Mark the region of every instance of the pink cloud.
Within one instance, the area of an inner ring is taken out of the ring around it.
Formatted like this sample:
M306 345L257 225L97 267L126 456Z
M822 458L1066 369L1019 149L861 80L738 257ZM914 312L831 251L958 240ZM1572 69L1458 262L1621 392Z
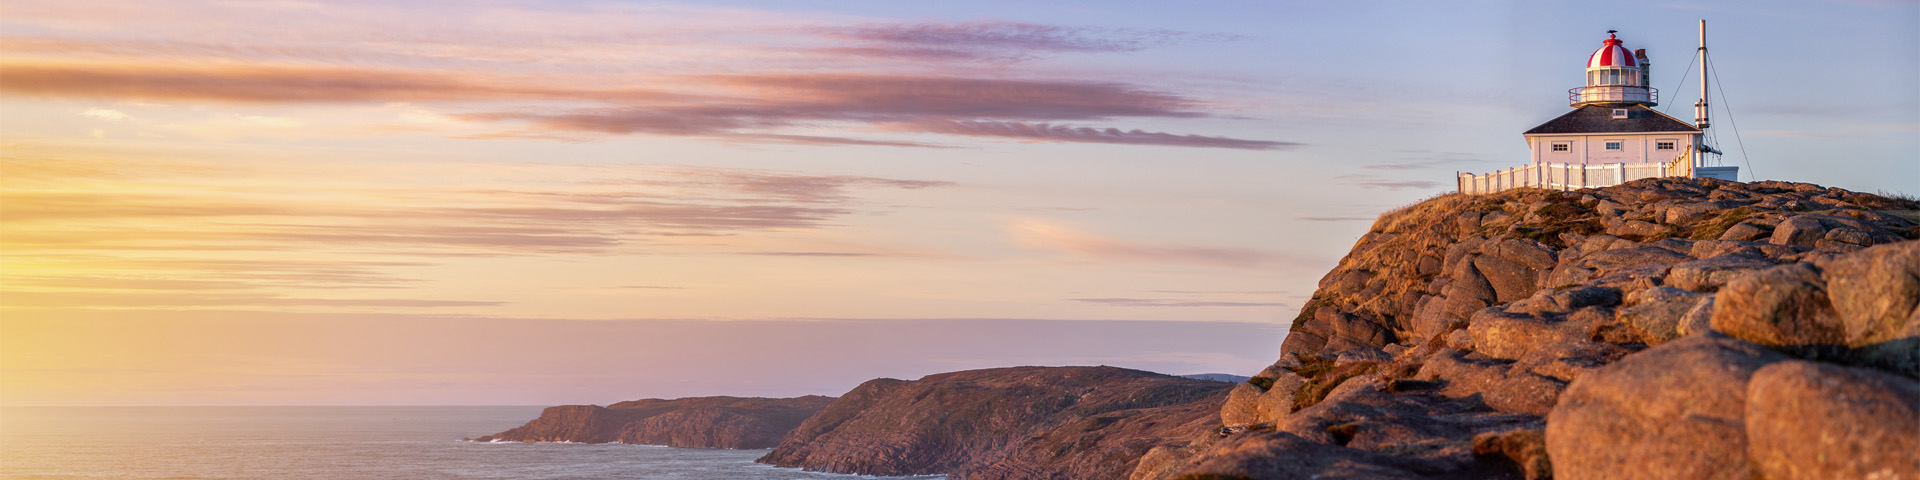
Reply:
M1212 136L1188 135L1111 128L1079 127L1041 123L945 120L925 122L898 127L909 130L981 137L1006 138L1041 142L1093 143L1133 145L1150 145L1253 150L1269 150L1299 147L1303 144L1293 142L1254 140Z
M1020 244L1035 249L1059 252L1106 261L1188 264L1215 267L1238 268L1258 268L1287 260L1278 254L1250 249L1190 244L1141 242L1099 235L1044 221L1028 219L1009 223L1004 227Z

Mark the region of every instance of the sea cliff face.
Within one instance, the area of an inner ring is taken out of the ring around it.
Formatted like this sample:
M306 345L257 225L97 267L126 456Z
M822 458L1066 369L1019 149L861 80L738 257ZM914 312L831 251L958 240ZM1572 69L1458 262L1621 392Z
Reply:
M493 435L470 439L476 441L620 443L689 447L746 449L769 448L779 443L787 433L811 415L833 402L834 398L821 396L770 399L716 396L667 400L649 399L621 402L604 407L593 405L571 405L546 408L539 417L522 426Z
M809 470L870 475L947 474L956 479L1077 479L1122 478L1135 469L1137 459L1155 446L1186 446L1195 432L1205 432L1217 424L1219 406L1231 384L1110 367L1016 367L936 374L912 381L877 379L858 386L798 427L760 462Z
M1736 183L1706 179L1648 179L1613 187L1567 192L1522 189L1481 196L1446 195L1385 214L1321 284L1292 326L1277 363L1234 388L1220 413L1221 429L1190 444L1158 446L1138 463L1133 479L1192 478L1655 478L1920 478L1920 351L1920 205L1912 201L1787 182Z

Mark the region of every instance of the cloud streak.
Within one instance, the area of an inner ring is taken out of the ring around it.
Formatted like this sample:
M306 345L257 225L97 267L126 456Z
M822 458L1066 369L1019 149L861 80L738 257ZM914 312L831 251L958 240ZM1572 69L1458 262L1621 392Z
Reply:
M907 130L979 137L1003 138L1038 142L1093 143L1131 145L1149 145L1252 150L1272 150L1298 147L1304 144L1290 142L1254 140L1195 135L1186 135L1111 128L1079 127L1037 123L980 121L932 121L900 128Z
M182 189L145 188L134 191L92 190L71 186L120 180L107 172L112 161L87 169L88 160L50 161L8 159L0 164L8 175L32 180L0 191L7 222L0 246L13 253L43 257L143 252L323 252L390 255L501 255L637 253L665 251L712 242L707 238L825 229L837 226L840 219L868 212L858 194L879 189L919 190L949 187L950 182L843 175L806 175L760 170L685 167L575 166L558 181L522 182L514 188L422 187L417 184L311 182L294 192L271 185L246 185L247 176L212 168L212 175L235 174L234 184L215 182ZM254 265L266 270L314 271L372 281L353 265L300 265ZM864 252L786 251L760 246L752 254L766 255L854 256ZM567 169L549 166L546 172L557 173Z
M1148 298L1072 298L1071 301L1127 307L1283 307L1287 305L1280 303L1254 302L1198 301L1160 299Z
M430 125L370 126L368 131L395 133L429 131L459 139L542 139L585 142L608 136L646 135L738 143L837 146L952 147L920 136L1145 146L1272 150L1299 146L1293 142L1087 125L1126 119L1172 120L1216 117L1225 105L1197 100L1198 95L1107 80L976 65L1057 53L1125 53L1182 41L1228 38L1161 30L1117 29L1011 22L783 21L770 12L684 8L670 12L687 24L664 22L647 7L590 12L502 4L472 8L482 13L526 18L509 27L486 29L451 26L430 36L397 26L426 11L373 5L341 5L318 10L286 6L144 5L94 13L77 6L26 2L10 20L26 27L0 33L7 81L0 84L0 94L26 97L241 104L355 105L402 102L451 122ZM357 38L357 42L314 42L300 32L325 32L312 38ZM136 21L142 26L135 34L100 35ZM239 23L241 28L206 28Z
M1285 260L1280 255L1251 249L1189 244L1141 242L1099 235L1040 220L1026 219L1005 224L1006 231L1021 245L1040 250L1060 252L1091 259L1108 261L1185 264L1227 268L1258 268Z

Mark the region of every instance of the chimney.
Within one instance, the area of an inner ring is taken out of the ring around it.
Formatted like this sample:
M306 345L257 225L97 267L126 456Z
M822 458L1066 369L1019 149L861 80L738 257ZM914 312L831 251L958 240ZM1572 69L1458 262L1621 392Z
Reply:
M1634 54L1640 67L1641 77L1641 86L1646 87L1652 92L1652 87L1650 71L1650 64L1645 49L1635 49Z

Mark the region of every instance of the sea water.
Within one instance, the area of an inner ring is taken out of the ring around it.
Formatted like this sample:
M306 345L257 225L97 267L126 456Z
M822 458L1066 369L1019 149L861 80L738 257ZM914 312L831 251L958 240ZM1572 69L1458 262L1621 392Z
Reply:
M0 479L151 479L186 480L323 479L327 480L442 479L731 479L761 480L848 479L855 476L807 472L753 463L768 450L699 449L617 444L515 443L466 442L460 439L496 433L519 425L539 415L542 406L477 407L0 407ZM890 477L936 479L941 477Z

